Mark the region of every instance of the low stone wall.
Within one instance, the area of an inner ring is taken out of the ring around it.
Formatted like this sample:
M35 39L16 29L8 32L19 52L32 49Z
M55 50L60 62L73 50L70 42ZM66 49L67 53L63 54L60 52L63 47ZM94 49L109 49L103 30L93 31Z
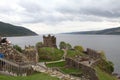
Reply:
M81 67L81 65L77 62L70 58L65 58L66 64L67 65L70 67L77 68L75 69L80 69Z

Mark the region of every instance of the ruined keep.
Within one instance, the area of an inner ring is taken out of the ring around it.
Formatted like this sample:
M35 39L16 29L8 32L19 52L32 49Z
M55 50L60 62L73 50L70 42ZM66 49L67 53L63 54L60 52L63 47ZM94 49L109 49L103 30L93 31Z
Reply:
M54 36L49 35L47 36L43 36L43 40L44 42L43 43L44 47L52 47L57 48L56 43L56 37Z

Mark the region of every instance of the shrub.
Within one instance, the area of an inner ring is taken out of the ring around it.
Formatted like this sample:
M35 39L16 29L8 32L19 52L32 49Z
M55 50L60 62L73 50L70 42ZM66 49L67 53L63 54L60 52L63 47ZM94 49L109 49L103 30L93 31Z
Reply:
M114 70L114 65L111 61L107 61L103 59L102 59L98 65L99 68L105 71L106 71L106 72L111 74Z
M74 49L78 51L83 52L84 50L82 46L75 46Z
M22 48L21 47L17 45L13 45L13 48L20 52L22 52Z
M43 45L43 43L42 42L38 42L37 44L36 42L36 48L38 49L42 47Z
M62 43L61 41L59 45L60 49L72 49L72 47L69 43L65 43L63 40Z

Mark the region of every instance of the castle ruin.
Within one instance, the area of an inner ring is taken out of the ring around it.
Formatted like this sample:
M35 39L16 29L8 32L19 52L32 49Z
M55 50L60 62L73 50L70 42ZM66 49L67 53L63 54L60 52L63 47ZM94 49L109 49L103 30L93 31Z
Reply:
M50 34L47 36L43 36L43 40L44 42L43 43L44 47L52 47L57 48L56 43L56 37L55 36L51 36Z

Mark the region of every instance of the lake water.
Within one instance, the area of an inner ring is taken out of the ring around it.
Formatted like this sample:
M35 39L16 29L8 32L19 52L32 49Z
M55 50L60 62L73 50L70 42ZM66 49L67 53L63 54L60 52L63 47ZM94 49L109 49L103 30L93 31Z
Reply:
M85 48L91 48L97 50L102 50L106 53L107 59L113 62L115 66L114 65L115 71L115 72L120 74L120 46L119 42L120 40L120 36L118 35L75 35L65 34L61 34L59 35L55 35L57 38L57 44L58 46L60 42L63 41L70 43L73 46L77 45L81 45ZM39 36L32 36L16 37L8 37L8 41L9 40L13 43L11 44L16 44L22 47L23 49L25 45L34 45L38 42L42 42L43 38L42 39L42 35Z

